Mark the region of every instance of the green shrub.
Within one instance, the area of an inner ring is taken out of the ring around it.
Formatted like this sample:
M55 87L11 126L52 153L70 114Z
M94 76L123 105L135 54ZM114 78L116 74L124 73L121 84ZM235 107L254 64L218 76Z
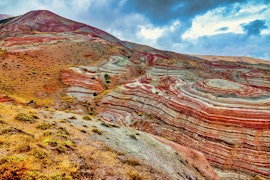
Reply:
M50 129L52 126L52 124L47 123L44 123L40 124L35 128L43 130Z
M34 118L24 113L19 113L15 118L16 120L23 121L27 122L34 123Z
M110 76L108 74L104 74L104 78L106 83L110 83L111 81Z

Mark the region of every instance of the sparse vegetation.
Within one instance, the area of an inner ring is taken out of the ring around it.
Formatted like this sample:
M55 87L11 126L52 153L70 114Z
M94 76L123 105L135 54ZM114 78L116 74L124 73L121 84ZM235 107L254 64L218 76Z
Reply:
M34 100L30 100L29 103L29 104L33 104L34 102Z
M66 135L70 135L70 134L67 129L63 127L59 127L57 131L58 134Z
M102 131L96 128L93 128L92 131L93 132L99 135L102 135L104 133Z
M89 115L93 115L94 113L94 111L89 111Z
M90 121L92 119L88 116L86 115L82 117L84 118L82 119Z
M50 138L46 138L43 142L48 145L54 147L58 145L56 144L58 144L56 140Z
M137 172L133 171L132 170L129 174L131 179L134 180L142 180L142 178Z
M95 113L93 108L90 108L90 111L87 113L90 115L94 115L94 113Z
M49 136L53 134L51 131L47 131L43 133L43 136Z
M130 134L129 137L135 140L138 140L136 136L134 134Z
M21 113L17 114L18 115L14 118L17 120L27 122L34 123L34 118L24 113Z
M109 127L110 129L111 125L103 121L101 123L102 126Z
M119 128L119 126L115 124L104 122L106 121L99 120L101 121L101 125L109 128L111 127L115 128Z
M0 119L0 124L7 124L7 122L3 120Z
M69 119L74 120L78 119L77 118L76 116L72 116L70 117L69 118Z
M48 123L43 123L41 124L40 124L36 127L39 129L43 130L50 129L52 126L52 124Z
M111 83L111 79L109 75L108 74L104 74L104 78L106 83Z
M82 133L87 133L86 130L82 130L84 129L80 130Z

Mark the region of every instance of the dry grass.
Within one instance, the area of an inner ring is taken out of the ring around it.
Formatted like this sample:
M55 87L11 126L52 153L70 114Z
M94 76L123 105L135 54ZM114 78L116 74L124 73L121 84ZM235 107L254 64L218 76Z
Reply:
M124 179L153 179L149 167L145 166L135 159L124 161L119 160L119 156L126 156L122 153L116 152L101 142L92 142L86 137L92 134L85 134L80 131L80 127L72 126L68 123L60 123L61 119L47 119L48 114L55 112L42 111L38 111L29 107L24 107L4 104L0 104L0 108L1 120L6 123L0 123L0 179L84 179L82 178L99 179L109 177ZM18 114L24 118L40 117L31 123L25 124L25 120L22 121L18 120ZM101 135L104 133L97 128L88 127L93 132ZM100 124L100 122L95 123Z
M55 43L46 45L39 49L34 51L26 51L16 52L0 51L0 74L1 78L0 91L11 96L20 102L27 103L33 100L35 105L42 106L47 106L52 105L56 100L61 100L61 93L63 85L59 76L61 71L66 68L71 66L86 65L91 65L95 66L102 60L107 59L112 54L118 54L123 51L123 47L114 45L115 46L92 42L70 42L60 41ZM64 97L62 100L69 103L73 101L73 99ZM33 44L27 45L31 47L37 46ZM38 35L35 36L38 40Z

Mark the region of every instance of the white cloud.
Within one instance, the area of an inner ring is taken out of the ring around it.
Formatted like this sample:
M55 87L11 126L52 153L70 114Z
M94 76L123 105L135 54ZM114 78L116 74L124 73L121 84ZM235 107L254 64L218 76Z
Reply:
M156 27L152 26L154 25L148 24L146 25L140 25L139 27L139 31L137 33L138 36L144 38L145 40L149 40L155 42L158 38L162 36L165 30L164 28Z
M159 38L167 36L167 35L175 33L175 31L181 27L180 21L178 20L174 20L176 21L171 22L171 24L166 26L158 27L160 26L155 26L152 24L147 24L139 25L137 26L136 41L145 44L152 46L156 48L161 48L163 49L165 47L161 47L157 42Z
M141 15L136 13L132 14L129 14L125 15L120 12L116 12L114 16L123 17L120 22L119 19L115 18L114 18L110 21L103 22L106 24L101 24L100 28L104 30L122 40L132 41L137 43L141 41L138 41L136 33L138 29L138 24L141 25L150 23Z
M170 31L173 32L178 28L181 26L180 22L181 21L177 20L173 22L171 26L169 26Z
M249 4L241 5L236 2L233 9L228 14L228 9L225 7L220 7L213 10L209 11L203 15L194 17L191 28L186 31L182 36L183 39L195 39L202 36L208 36L225 33L233 33L240 34L244 33L243 29L242 29L241 25L257 19L268 19L269 15L270 15L269 10L266 10L267 6L258 4L259 5ZM217 30L223 27L228 27L223 31L219 31ZM239 8L241 10L235 10Z
M93 5L95 1L93 0L68 0L70 1L62 0L33 0L29 1L11 0L1 0L0 9L0 13L12 15L17 16L17 15L21 15L28 12L32 10L49 10L60 15L70 19L76 20L80 20L80 15L88 12L89 7L93 6Z

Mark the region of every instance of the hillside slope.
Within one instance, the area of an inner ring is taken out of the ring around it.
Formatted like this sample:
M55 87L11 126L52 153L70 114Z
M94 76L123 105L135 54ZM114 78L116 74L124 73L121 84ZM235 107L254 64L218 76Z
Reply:
M1 77L0 86L2 100L38 108L49 107L56 110L73 112L79 114L89 114L96 118L108 121L118 125L131 127L152 134L157 140L183 152L183 156L189 152L198 152L199 159L203 159L203 155L222 179L234 178L245 179L262 177L269 178L270 154L269 150L270 144L270 65L267 61L232 57L225 57L221 59L208 56L193 56L160 50L128 42L123 42L105 32L92 27L63 18L48 11L32 11L2 24L0 32L0 73ZM206 179L217 178L212 172L210 167L205 169L203 160L198 165L199 172L204 172ZM160 162L156 162L151 165L159 170L163 169L160 164L170 164L171 160ZM120 141L125 142L125 136L121 135ZM113 146L114 142L106 141L109 145ZM193 177L204 178L200 174ZM150 161L141 156L146 162Z
M44 179L100 179L104 178L109 179L186 179L190 178L205 179L219 179L206 160L202 155L190 150L186 151L189 154L184 154L180 151L178 152L159 142L147 134L133 129L123 128L89 116L84 116L47 109L43 110L37 110L32 108L4 103L0 105L0 145L1 149L0 160L0 179L35 179L39 178ZM194 155L197 159L196 162L200 162L201 166L199 167L191 160Z

